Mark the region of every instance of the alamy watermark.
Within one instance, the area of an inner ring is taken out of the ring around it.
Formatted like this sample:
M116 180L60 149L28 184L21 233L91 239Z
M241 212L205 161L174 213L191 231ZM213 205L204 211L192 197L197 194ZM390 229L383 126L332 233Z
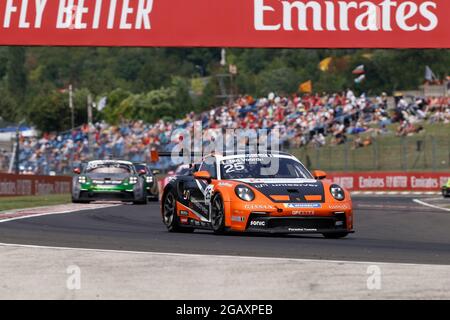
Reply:
M366 272L369 275L366 282L368 291L369 290L381 290L382 286L382 272L380 267L376 265L369 265Z
M171 151L171 159L174 164L185 164L200 163L204 161L209 164L208 161L214 161L214 157L204 157L210 155L219 155L223 156L244 155L251 161L258 162L265 166L262 175L273 175L277 173L279 168L278 157L266 157L262 156L280 152L280 129L274 129L203 129L202 122L198 121L190 128L174 130L171 135L171 141L176 143Z
M72 291L75 290L81 290L81 269L79 266L75 265L70 265L72 266L67 267L66 272L68 275L68 277L66 281L66 285L67 289Z

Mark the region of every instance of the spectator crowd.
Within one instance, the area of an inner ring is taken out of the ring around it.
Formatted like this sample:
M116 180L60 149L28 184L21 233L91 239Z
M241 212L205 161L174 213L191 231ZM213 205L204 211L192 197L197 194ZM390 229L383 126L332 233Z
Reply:
M66 133L44 134L40 137L20 138L20 169L23 173L36 174L69 173L73 164L89 159L90 155L96 159L119 158L137 162L150 162L152 148L169 152L177 141L170 140L175 129L192 129L195 122L201 122L203 130L218 129L278 129L282 145L291 148L300 148L310 145L316 147L344 144L351 138L352 148L363 147L370 144L371 137L390 133L389 129L391 124L396 123L397 129L391 133L400 136L412 135L423 130L424 121L431 123L450 123L450 113L449 98L396 98L392 108L388 108L388 98L386 93L374 98L369 98L364 95L356 96L350 89L342 93L281 97L272 93L265 97L257 99L250 96L243 96L228 104L200 113L188 113L185 118L170 122L161 120L153 124L147 124L140 121L125 121L119 125L110 125L103 122L97 123L90 129L88 125ZM8 159L6 154L0 154L0 169L7 167L4 162ZM162 170L168 164L165 160L157 164Z

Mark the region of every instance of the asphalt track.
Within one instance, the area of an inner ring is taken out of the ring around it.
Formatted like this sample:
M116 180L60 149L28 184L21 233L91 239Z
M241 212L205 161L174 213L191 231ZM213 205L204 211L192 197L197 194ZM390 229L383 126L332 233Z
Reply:
M450 212L430 208L414 203L412 196L354 196L356 233L345 239L337 240L330 240L317 236L282 236L233 234L217 236L207 231L197 231L192 234L178 234L168 233L161 221L158 203L142 206L127 205L95 210L37 217L0 223L0 243L96 249L212 255L227 255L328 260L450 265Z

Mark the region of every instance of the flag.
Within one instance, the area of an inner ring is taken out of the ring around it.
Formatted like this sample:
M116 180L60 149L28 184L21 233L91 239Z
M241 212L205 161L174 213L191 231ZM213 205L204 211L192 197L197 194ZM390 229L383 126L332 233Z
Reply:
M367 77L363 74L361 75L357 78L354 80L356 84L359 84L363 82L366 78Z
M360 75L365 73L365 67L364 65L360 65L356 67L352 72L353 74Z
M327 72L329 70L331 63L333 59L332 57L330 57L323 59L319 64L319 69L323 72Z
M300 83L299 90L300 92L307 93L312 93L312 81L310 80L305 82L301 84Z
M426 66L425 71L425 80L432 82L433 81L437 80L437 78L432 70L429 66Z
M99 101L96 108L97 108L98 111L101 111L106 107L107 103L107 97L102 97Z

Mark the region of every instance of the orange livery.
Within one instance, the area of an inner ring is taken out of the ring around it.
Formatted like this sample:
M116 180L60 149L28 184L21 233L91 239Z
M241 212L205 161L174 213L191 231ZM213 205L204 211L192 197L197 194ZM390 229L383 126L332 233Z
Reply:
M339 186L325 181L326 173L319 171L309 172L300 161L293 156L282 152L272 152L265 154L253 154L243 153L225 156L213 155L205 157L200 165L196 165L191 174L178 176L170 181L165 187L162 199L162 219L170 232L191 232L196 229L209 229L219 234L228 231L241 232L252 232L306 234L322 234L328 238L342 238L353 232L353 223L352 202L349 192Z

